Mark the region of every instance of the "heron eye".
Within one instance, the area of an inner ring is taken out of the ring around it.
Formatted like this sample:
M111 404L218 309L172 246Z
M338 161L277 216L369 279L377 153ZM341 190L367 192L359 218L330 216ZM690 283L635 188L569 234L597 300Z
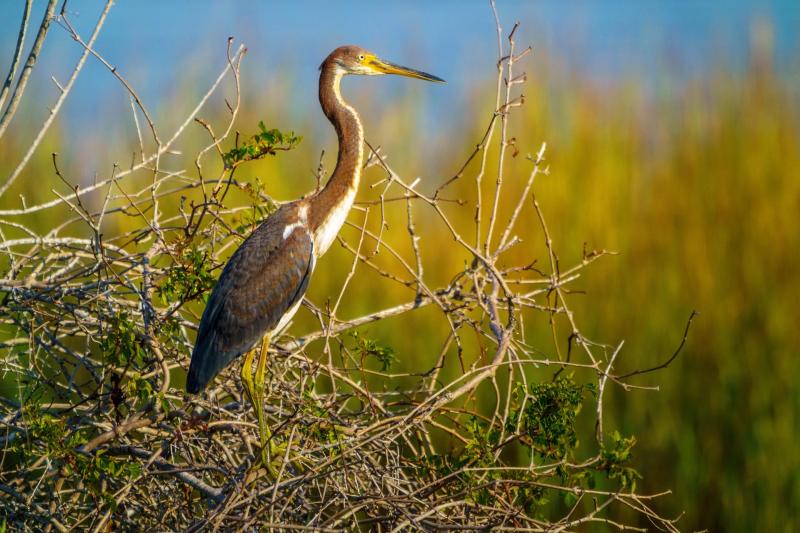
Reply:
M357 60L358 58L358 60L363 62L365 60L365 56L363 54L359 54Z

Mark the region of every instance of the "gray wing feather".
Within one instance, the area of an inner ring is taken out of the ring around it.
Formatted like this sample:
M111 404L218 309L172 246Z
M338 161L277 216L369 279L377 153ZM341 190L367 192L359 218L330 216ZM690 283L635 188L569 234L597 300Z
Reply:
M313 240L304 227L296 227L284 240L283 231L294 220L290 209L280 209L271 216L244 241L228 261L209 299L201 320L187 378L187 392L198 393L226 366L235 358L249 350L268 332L275 328L285 313L302 298L307 288L314 264L313 251Z

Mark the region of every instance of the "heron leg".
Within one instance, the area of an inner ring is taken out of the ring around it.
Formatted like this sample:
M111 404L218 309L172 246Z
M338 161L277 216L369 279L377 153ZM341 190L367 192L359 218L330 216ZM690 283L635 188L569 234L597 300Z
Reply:
M284 457L286 450L285 445L274 443L271 439L271 433L265 417L264 406L266 365L268 361L268 350L271 338L269 334L262 339L261 348L255 348L246 354L241 374L242 381L250 401L256 413L258 421L261 453L256 462L260 459L260 464L265 467L274 480L278 478L278 471L274 463L276 459ZM251 373L256 351L259 355L256 366L255 376ZM298 471L304 471L303 465L298 462L290 461Z
M266 423L263 406L264 394L263 377L266 360L266 352L269 342L269 335L262 340L261 348L255 347L246 353L241 373L241 379L247 396L257 416L259 427L259 437L261 452L259 459L275 478L275 475L269 461L271 451L266 444L269 439L269 429ZM256 353L259 353L256 375L254 380L252 368Z
M256 349L252 349L246 353L244 363L241 372L241 379L246 393L250 402L254 407L255 401L254 395L255 391L252 374L252 365L256 351Z
M262 340L256 371L254 383L254 407L256 411L258 421L259 429L260 442L262 450L262 458L263 464L269 468L271 461L271 447L269 442L271 437L270 431L265 416L263 406L265 387L265 374L266 364L268 360L268 350L271 337L268 333Z

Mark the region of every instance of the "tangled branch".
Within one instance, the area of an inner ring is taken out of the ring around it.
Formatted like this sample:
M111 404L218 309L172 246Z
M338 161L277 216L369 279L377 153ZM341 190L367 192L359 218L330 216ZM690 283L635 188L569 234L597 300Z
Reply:
M100 530L112 523L121 529L310 528L321 531L487 528L520 531L563 531L591 522L638 530L611 517L613 508L628 508L660 530L677 531L674 521L657 515L652 502L664 494L640 494L636 489L638 474L629 464L635 438L604 432L603 396L608 385L636 388L613 368L624 344L610 347L585 337L571 308L569 289L605 251L585 252L579 263L563 268L534 192L537 178L548 175L545 143L530 157L527 177L508 175L507 161L519 152L508 132L527 77L516 68L531 49L516 50L517 24L505 35L492 2L497 29L496 101L484 135L458 171L429 194L390 166L385 150L372 147L366 166L371 184L339 243L351 258L338 294L327 302L304 302L319 327L296 338L286 331L275 343L266 394L273 439L285 452L275 475L253 464L256 425L231 370L202 398L186 397L181 386L204 298L234 246L277 204L259 185L236 180L239 165L292 148L300 139L265 127L245 144L232 134L240 104L239 75L246 49L229 46L225 69L172 135L162 140L148 111L122 74L93 47L110 2L90 39L83 41L61 11L61 24L84 50L74 76L89 54L108 68L131 98L133 119L139 135L138 160L127 169L114 167L106 177L82 187L61 172L53 156L54 173L69 189L46 202L0 209L3 372L15 382L16 396L3 398L0 485L6 521L22 526ZM441 339L429 339L431 367L395 372L400 353L371 336L364 326L390 320L402 322L425 307L442 319ZM350 318L341 317L341 303L354 296L361 279L376 277L408 294L406 301ZM193 122L210 136L191 170L171 168L168 154ZM227 79L234 93L224 124L214 126L198 116ZM509 263L510 249L531 245L534 238L543 240L547 269L532 261ZM554 337L552 353L532 346L524 324L543 322ZM469 258L452 272L427 256L430 244L448 248L447 254ZM578 449L581 416L592 414L596 440ZM0 190L6 192L37 147L38 139ZM145 117L155 147L148 153L138 117ZM468 225L451 216L453 209L475 209ZM42 232L31 221L46 214L55 223ZM405 228L385 231L392 216L405 216ZM525 227L521 221L525 212L534 213L540 228Z

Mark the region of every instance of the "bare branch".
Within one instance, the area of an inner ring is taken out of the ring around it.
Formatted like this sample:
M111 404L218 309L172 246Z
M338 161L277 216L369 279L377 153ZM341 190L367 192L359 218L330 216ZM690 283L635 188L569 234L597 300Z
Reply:
M8 190L27 165L55 119L82 69L89 52L88 49L92 46L105 22L106 17L113 3L113 0L107 0L105 7L101 13L98 21L88 42L88 47L81 55L68 81L64 86L49 114L24 156L0 188L0 198ZM20 85L27 82L27 77L32 69L39 51L36 47L42 45L52 17L52 10L56 0L50 0L47 13L40 29L41 42L38 35L30 56L11 101L3 117L0 121L0 135L1 137L15 110L19 100L17 93L21 99Z
M43 20L26 62L8 105L0 120L0 139L2 137L15 114L19 104L25 92L29 78L37 61L53 18L57 0L49 0ZM8 88L12 82L14 73L24 39L30 8L30 2L27 2L14 59L0 97L0 109L5 99ZM0 195L2 195L2 189L0 189Z

